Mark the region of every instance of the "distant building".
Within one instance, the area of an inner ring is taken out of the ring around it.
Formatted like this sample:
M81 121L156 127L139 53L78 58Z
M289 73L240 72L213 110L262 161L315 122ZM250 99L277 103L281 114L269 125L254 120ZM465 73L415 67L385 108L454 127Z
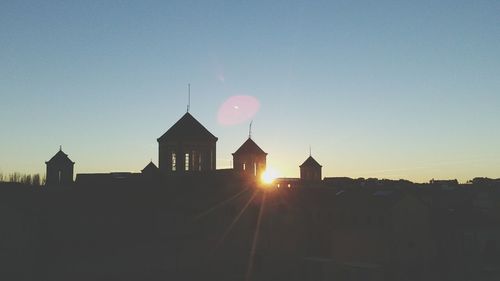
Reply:
M281 178L277 178L274 180L274 184L277 189L292 189L300 187L302 187L301 184L301 179L299 178L287 178L283 177Z
M363 179L355 179L348 177L326 177L322 180L326 186L337 187L342 187L356 185L360 185L360 182L365 180Z
M245 174L255 176L259 176L265 171L266 167L266 161L267 153L265 152L249 137L232 155L233 155L234 170Z
M141 170L142 175L143 175L149 178L153 178L157 176L159 171L158 172L158 168L151 160L145 167L145 168Z
M458 180L454 179L450 180L439 180L431 179L429 183L434 186L439 187L446 190L451 190L458 187L459 185L459 184Z
M163 173L167 173L185 171L203 171L216 169L216 143L218 139L211 133L188 112L180 119L166 132L157 140L159 144L159 170Z
M152 173L156 172L158 168L151 160L141 171L143 174Z
M321 181L322 177L321 172L322 166L311 156L310 156L299 166L300 168L300 176L301 180L306 181Z
M61 148L50 160L45 162L46 164L46 185L64 185L73 183L74 162L69 159L67 154L64 153Z

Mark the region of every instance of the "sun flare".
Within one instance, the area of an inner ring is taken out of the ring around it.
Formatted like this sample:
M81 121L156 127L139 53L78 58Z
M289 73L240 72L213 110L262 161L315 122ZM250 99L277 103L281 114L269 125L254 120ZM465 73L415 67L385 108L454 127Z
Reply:
M267 168L262 174L261 178L262 182L266 184L270 184L278 177L278 173L273 169L271 168Z

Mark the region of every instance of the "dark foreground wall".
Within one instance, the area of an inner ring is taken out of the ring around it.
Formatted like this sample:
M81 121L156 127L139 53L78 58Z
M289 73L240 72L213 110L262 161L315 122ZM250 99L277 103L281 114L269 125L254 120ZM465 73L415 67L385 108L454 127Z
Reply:
M482 191L463 190L454 192L404 186L313 188L296 190L263 188L236 178L179 178L156 182L141 181L73 186L53 189L4 184L0 186L0 280L311 280L499 280L498 218L488 213L496 207L484 202L495 202ZM498 194L490 188L486 194Z

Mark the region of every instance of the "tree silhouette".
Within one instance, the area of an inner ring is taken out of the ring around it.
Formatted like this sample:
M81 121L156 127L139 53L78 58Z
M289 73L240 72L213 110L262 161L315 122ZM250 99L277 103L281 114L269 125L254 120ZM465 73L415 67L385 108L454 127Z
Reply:
M39 173L35 174L22 174L19 172L13 172L6 176L2 173L0 173L0 182L4 182L19 183L27 185L36 186L40 186L45 184L46 179L45 174L42 178Z

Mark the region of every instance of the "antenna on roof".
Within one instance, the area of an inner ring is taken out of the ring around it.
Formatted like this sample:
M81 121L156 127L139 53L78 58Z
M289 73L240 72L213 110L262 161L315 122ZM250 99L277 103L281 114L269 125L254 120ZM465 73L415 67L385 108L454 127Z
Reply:
M188 83L188 101L187 108L187 112L189 112L190 106L190 83Z
M251 139L252 127L253 120L252 120L249 125L249 139Z
M309 156L311 157L312 156L311 149L311 145L309 145Z
M60 150L58 151L62 151L62 145L60 145Z

